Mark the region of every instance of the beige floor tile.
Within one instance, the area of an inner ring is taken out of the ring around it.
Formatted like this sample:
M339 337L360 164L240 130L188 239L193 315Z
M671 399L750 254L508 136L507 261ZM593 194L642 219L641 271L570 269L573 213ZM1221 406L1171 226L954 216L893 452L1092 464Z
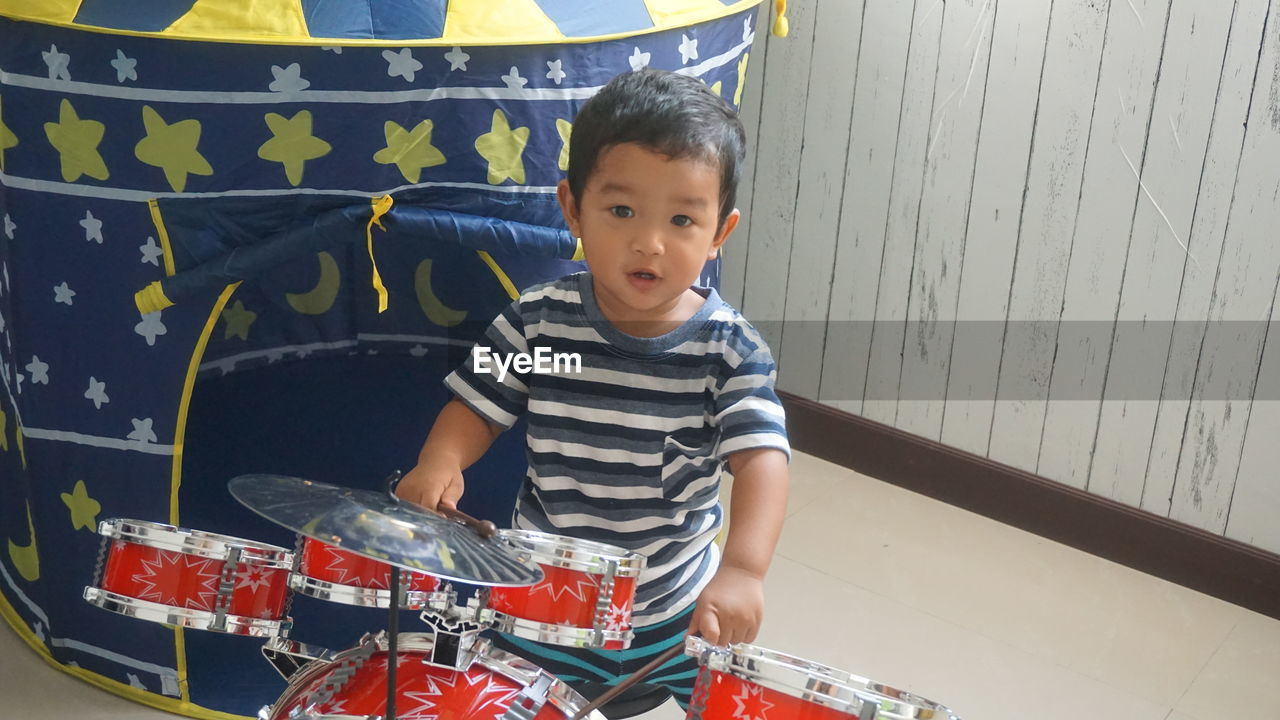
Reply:
M851 481L837 484L822 502L812 503L789 518L778 549L779 554L1024 651L1153 702L1172 707L1237 621L1240 609L1229 604L976 515L856 474Z
M1249 612L1243 612L1240 621L1176 706L1176 710L1198 720L1214 720L1231 717L1252 718L1280 718L1280 621Z

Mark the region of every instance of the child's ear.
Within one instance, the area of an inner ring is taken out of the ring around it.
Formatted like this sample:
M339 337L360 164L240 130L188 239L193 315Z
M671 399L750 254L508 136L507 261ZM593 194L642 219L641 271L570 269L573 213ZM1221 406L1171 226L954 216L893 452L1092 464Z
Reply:
M563 215L571 233L575 238L580 237L580 211L568 183L567 179L560 181L557 186L557 198Z
M708 260L715 259L721 247L736 227L740 219L741 215L739 210L735 208L729 214L720 225L712 244L708 252Z

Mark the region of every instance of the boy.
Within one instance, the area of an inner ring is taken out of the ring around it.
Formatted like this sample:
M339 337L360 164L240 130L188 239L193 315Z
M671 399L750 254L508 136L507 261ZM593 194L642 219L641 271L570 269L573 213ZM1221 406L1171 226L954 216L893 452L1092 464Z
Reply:
M714 258L740 218L734 203L746 137L734 111L700 81L672 73L647 70L618 76L584 105L574 123L567 177L557 189L567 226L581 241L589 271L529 289L500 315L485 333L492 354L577 353L581 371L549 374L509 371L500 379L493 362L477 367L475 356L444 381L455 395L436 420L414 469L400 483L398 494L425 507L454 506L463 492L462 471L480 457L500 432L526 414L528 473L520 491L513 525L517 527L612 544L647 556L634 607L635 641L628 652L556 649L501 636L494 644L534 661L582 690L615 684L690 632L719 645L754 641L763 615L762 583L782 525L786 503L788 450L782 409L773 391L774 363L760 335L713 290L694 286L706 261ZM680 656L650 675L646 682L664 686L687 708L697 667L695 659ZM722 522L718 477L726 461L734 475L733 518L721 558L714 541Z

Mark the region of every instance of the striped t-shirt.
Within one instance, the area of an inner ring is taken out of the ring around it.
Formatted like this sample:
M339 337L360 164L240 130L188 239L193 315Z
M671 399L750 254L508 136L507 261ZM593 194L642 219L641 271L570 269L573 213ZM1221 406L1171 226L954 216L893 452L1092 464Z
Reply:
M638 338L618 331L602 314L593 295L591 274L584 272L530 289L498 315L467 361L444 381L454 394L488 421L507 429L521 416L527 417L527 477L520 490L513 523L516 527L612 544L648 557L640 579L632 621L637 627L660 622L688 608L715 572L719 557L714 540L723 521L718 482L728 454L749 448L775 448L789 454L783 411L774 391L775 364L765 343L754 328L712 289L694 288L707 298L700 309L678 328L657 338ZM560 362L556 372L518 372L510 357L520 353L536 358L541 353L543 370L549 369L556 354L577 354L581 365ZM502 380L498 363L508 363Z

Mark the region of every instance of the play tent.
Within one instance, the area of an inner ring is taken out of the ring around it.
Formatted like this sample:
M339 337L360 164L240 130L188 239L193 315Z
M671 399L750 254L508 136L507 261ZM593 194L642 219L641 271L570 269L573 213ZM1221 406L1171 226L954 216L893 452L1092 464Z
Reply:
M91 607L81 597L101 560L97 524L111 516L149 520L293 548L294 537L239 506L225 491L228 478L246 472L276 472L357 487L376 487L391 469L407 469L445 395L439 380L518 289L578 269L577 243L565 230L554 199L577 107L614 74L646 66L689 72L739 104L760 0L46 0L0 0L0 506L0 613L40 655L68 673L140 702L196 717L248 716L280 694L284 682L258 654L262 640L150 624ZM472 471L464 510L505 521L524 464L520 432L512 432ZM339 650L384 622L381 612L295 598L293 638Z

